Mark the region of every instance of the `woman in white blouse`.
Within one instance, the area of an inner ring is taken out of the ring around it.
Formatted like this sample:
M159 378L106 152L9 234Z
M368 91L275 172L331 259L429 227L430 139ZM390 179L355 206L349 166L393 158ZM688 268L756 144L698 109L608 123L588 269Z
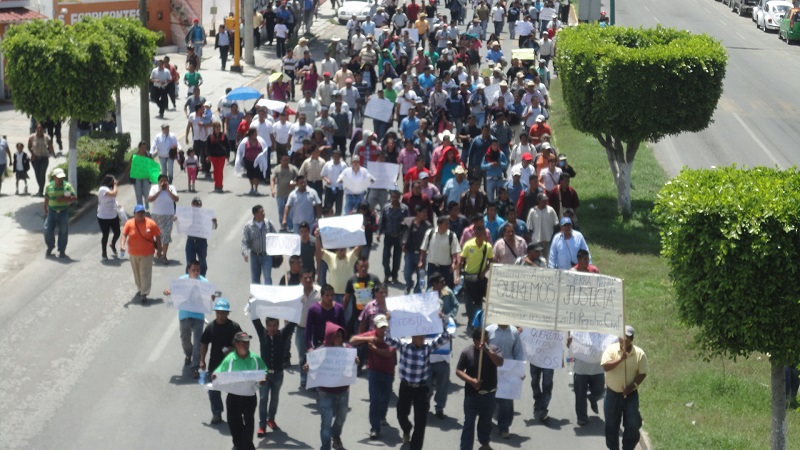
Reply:
M116 258L117 254L116 243L120 235L120 225L118 216L116 199L117 193L117 179L111 174L104 176L97 194L98 198L97 217L102 234L101 242L102 256L104 260L108 260L107 251L107 246L111 248L112 253ZM110 245L108 245L109 232L113 233Z

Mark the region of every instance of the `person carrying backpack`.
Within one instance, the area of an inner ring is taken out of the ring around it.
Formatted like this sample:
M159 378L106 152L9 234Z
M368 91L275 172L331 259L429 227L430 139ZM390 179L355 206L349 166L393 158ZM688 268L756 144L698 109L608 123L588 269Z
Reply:
M438 272L444 276L447 286L454 289L454 280L458 280L460 277L459 255L462 249L455 233L449 229L449 216L443 215L438 218L436 228L432 228L425 233L420 251L419 269L423 270L427 261L427 274L429 278L434 273Z

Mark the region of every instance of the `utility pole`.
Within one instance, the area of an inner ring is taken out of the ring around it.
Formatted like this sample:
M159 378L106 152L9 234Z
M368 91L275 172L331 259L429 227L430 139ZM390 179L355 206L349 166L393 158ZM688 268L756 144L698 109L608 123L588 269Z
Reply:
M240 62L241 56L241 45L240 26L239 28L241 13L241 0L234 0L234 17L233 21L226 20L226 26L229 28L234 30L233 55L233 63L230 68L231 73L232 72L242 73L243 70Z
M254 13L253 0L244 0L243 12L245 21L244 22L244 26L245 58L245 62L252 65L255 63L254 58L254 36L253 27Z
M143 83L140 89L140 117L141 141L150 142L150 124L149 101L149 80L143 80ZM147 7L146 0L138 0L140 18L143 25L146 29L148 20L147 13Z

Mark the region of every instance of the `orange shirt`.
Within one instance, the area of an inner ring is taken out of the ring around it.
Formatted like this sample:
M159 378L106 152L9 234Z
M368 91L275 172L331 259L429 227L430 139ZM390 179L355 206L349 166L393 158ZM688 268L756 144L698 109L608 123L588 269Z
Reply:
M123 235L128 236L127 245L128 253L133 256L144 256L153 255L156 249L154 239L162 234L156 223L151 218L145 218L145 223L138 223L132 218L127 221L123 228Z

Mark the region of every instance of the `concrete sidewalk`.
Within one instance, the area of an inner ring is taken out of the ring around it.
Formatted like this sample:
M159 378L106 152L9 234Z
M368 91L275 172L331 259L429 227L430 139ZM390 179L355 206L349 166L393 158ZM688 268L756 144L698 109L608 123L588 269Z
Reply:
M0 194L0 243L0 276L24 265L30 256L40 257L44 250L42 230L45 216L42 199L28 195L15 195L15 179L13 173L10 178L3 179ZM247 65L242 57L243 74L220 70L219 53L214 49L213 38L209 38L209 44L204 48L201 72L204 82L201 88L202 95L216 105L228 87L250 86L266 93L266 75L280 68L280 60L276 58L275 47L262 44L261 48L255 51L255 65ZM313 36L308 36L313 58L318 61L322 59L324 50L334 37L346 37L346 30L331 19L335 18L335 12L327 2L320 9L319 16L312 27ZM0 134L7 136L9 145L13 154L16 143L21 142L27 146L30 122L26 115L14 110L12 102L0 103ZM180 139L182 147L186 148L185 133L187 121L183 109L187 91L183 84L180 89L180 98L176 100L177 111L167 110L164 119L158 119L158 107L150 101L150 133L151 139L158 135L162 123L170 123L172 132ZM121 94L122 109L121 118L123 132L130 133L133 148L141 139L139 90L123 90ZM64 150L60 152L54 141L57 157L50 160L49 170L66 161L68 145L68 122L62 126ZM128 211L132 210L133 187L128 184L120 187L120 199ZM182 77L185 72L185 54L171 53L171 62L177 66ZM38 188L32 168L29 172L28 193L35 193ZM183 185L185 181L181 172L176 171L175 185ZM86 213L93 213L94 204L89 203ZM254 102L240 102L249 108ZM231 54L227 66L233 64Z

